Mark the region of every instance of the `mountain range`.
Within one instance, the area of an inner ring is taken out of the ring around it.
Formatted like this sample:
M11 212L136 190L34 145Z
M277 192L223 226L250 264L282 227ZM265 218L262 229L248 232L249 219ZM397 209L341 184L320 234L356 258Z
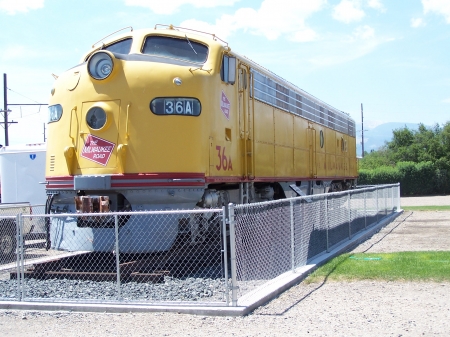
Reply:
M393 137L393 130L400 129L406 127L411 130L417 130L420 124L409 123L393 122L381 124L373 128L365 128L364 133L364 151L369 152L373 150L377 150L387 142L391 141ZM357 155L361 156L362 152L361 135L360 129L357 133ZM358 124L357 127L358 130Z

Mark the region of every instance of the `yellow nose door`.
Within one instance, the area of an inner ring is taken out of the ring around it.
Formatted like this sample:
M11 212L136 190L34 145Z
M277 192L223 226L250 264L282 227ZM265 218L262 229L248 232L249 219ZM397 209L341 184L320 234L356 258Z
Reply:
M77 152L78 164L78 169L89 168L117 168L117 153L119 129L120 99L112 101L92 102L83 102L81 110L79 114L79 136Z

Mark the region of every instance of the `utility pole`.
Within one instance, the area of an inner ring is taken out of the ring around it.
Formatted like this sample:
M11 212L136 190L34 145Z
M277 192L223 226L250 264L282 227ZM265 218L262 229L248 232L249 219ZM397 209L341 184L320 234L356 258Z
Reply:
M3 74L4 94L4 109L0 111L3 112L4 116L4 122L0 122L0 124L4 124L5 136L5 146L8 146L9 144L8 128L9 124L16 123L18 122L11 121L13 122L8 122L8 113L12 110L8 110L7 93L7 77L6 73Z
M364 131L363 114L363 105L361 102L361 116L362 132L362 142L361 140L362 148L362 159L364 156Z
M7 74L5 73L3 74L4 94L4 109L0 111L1 112L3 112L4 116L4 122L0 122L0 124L4 124L5 136L5 146L9 146L9 139L8 128L9 124L15 124L19 122L10 121L9 123L8 118L8 113L12 111L8 109L8 105L23 106L23 105L28 106L36 105L40 106L45 105L49 105L47 104L38 104L40 103L34 104L8 104L7 93L8 88L7 87ZM44 125L44 143L45 141L45 123Z
M4 115L4 120L5 140L5 146L7 146L9 145L8 136L8 113L11 111L6 108L8 107L7 100L7 77L6 73L3 74L4 94L4 108L2 111Z

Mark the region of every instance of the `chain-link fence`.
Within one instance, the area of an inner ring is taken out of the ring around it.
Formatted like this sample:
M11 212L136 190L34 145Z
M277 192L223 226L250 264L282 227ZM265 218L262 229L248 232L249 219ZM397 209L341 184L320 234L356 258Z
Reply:
M376 186L343 192L308 196L253 204L231 206L230 213L230 221L231 243L235 242L235 249L232 248L235 264L231 287L233 297L231 303L238 303L238 299L245 297L247 303L251 297L258 297L258 290L263 290L268 281L277 277L288 271L294 271L322 253L330 251L335 246L378 222L383 218L397 211L400 207L400 184L390 185Z
M0 270L0 301L60 302L189 305L196 303L213 306L237 305L240 298L254 294L265 287L268 282L288 271L294 271L316 256L330 250L336 245L371 226L399 209L399 184L364 188L346 192L318 195L243 205L230 205L221 209L81 214L44 214L44 207L24 205L19 209L0 212L1 233Z
M22 214L4 219L14 222L14 238L19 238L13 254L15 258L0 257L0 299L14 299L26 301L72 301L85 302L160 303L207 302L225 304L227 297L227 262L223 255L224 239L224 211L220 209L205 210L83 214ZM31 219L49 225L49 233L28 239L23 233L24 224ZM71 247L71 251L55 249L64 245Z

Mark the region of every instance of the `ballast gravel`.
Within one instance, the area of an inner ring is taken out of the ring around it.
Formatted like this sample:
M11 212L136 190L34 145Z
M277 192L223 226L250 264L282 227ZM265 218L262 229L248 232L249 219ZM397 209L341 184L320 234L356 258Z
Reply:
M120 290L121 300L126 301L199 301L206 299L211 302L225 302L225 297L224 292L225 286L225 279L187 278L182 280L169 277L165 277L164 283L158 284L129 282L122 284ZM27 279L24 283L25 296L28 298L57 299L61 298L72 300L97 300L112 301L116 300L118 291L116 283L110 282L98 282L92 281L55 279L45 280ZM15 298L17 293L17 284L15 280L8 280L6 281L0 281L0 298Z
M450 282L400 282L378 281L334 282L326 280L323 282L310 284L300 283L246 317L212 317L167 313L139 313L117 314L58 312L37 312L10 310L0 310L0 335L9 336L133 336L211 336L215 335L242 336L450 336ZM360 252L386 252L412 250L450 250L450 212L406 212L354 250ZM450 205L450 197L441 197L440 201Z

